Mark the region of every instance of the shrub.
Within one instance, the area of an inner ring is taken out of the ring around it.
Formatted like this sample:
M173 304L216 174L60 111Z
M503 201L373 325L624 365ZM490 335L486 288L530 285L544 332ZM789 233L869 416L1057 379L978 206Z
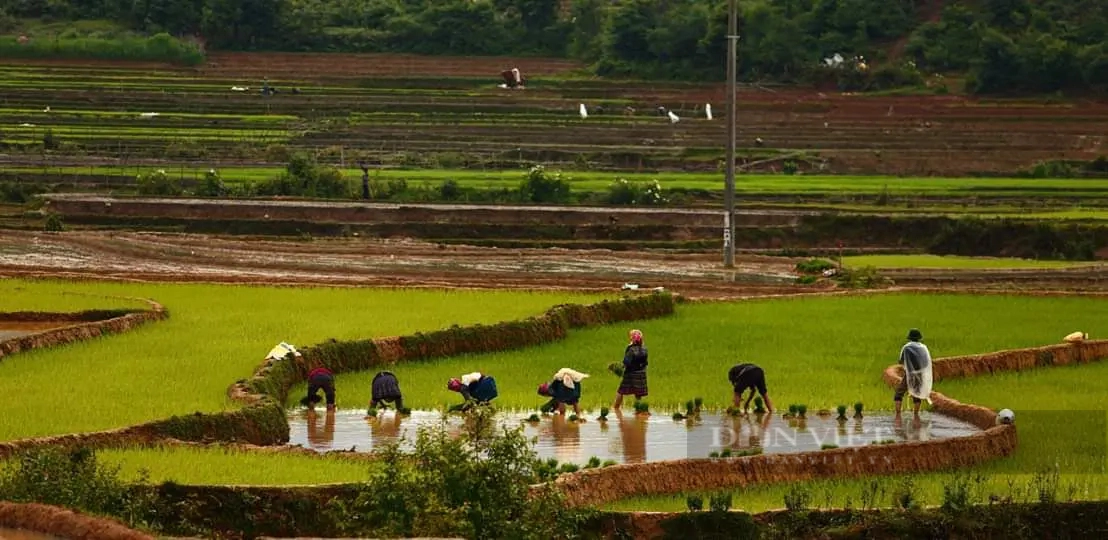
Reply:
M812 498L812 495L809 489L800 485L794 485L784 494L784 503L787 510L793 512L802 511L808 508Z
M732 503L732 494L729 492L725 493L711 495L709 499L709 509L714 512L725 512L731 509Z
M211 169L205 173L201 184L198 189L196 194L200 196L209 197L224 197L230 194L230 190L225 184L220 174L215 169Z
M28 184L13 182L4 182L0 184L0 200L5 202L18 203L22 204L31 201L34 196L45 191L42 187L36 184Z
M179 180L171 176L163 169L159 169L147 173L138 175L137 179L138 189L138 193L143 195L160 196L179 196L184 193L184 189L180 184Z
M259 195L282 196L294 196L328 198L351 198L353 192L351 185L343 176L342 172L333 167L320 165L313 156L305 153L297 153L291 157L285 171L275 178L264 182L257 187Z
M548 174L542 165L535 165L528 172L519 189L520 196L523 201L538 203L564 203L570 199L571 190L569 182L561 177L560 173Z
M700 511L703 509L703 505L704 501L702 496L694 494L686 497L686 506L689 511Z
M412 455L400 452L398 442L381 449L381 466L352 500L336 499L329 503L328 511L346 534L414 537L419 536L460 536L468 538L562 538L575 535L587 513L569 509L559 493L552 488L530 492L530 486L539 480L540 462L520 429L493 429L490 412L477 408L467 419L465 431L461 437L452 437L443 426L420 428ZM567 463L566 472L577 467Z
M98 461L94 452L86 448L71 449L48 447L29 450L17 456L9 465L0 469L0 500L16 502L31 502L73 508L92 513L116 516L132 524L141 523L152 507L152 498L132 488L133 482L125 481L120 474L121 467L102 464ZM147 484L147 472L141 470L137 484Z
M829 269L836 268L836 265L832 262L825 259L813 258L796 264L795 269L799 272L806 274L818 274Z
M461 188L457 181L453 179L447 179L439 186L439 195L442 200L452 201L460 198L462 194Z
M44 231L49 232L60 232L64 231L64 225L59 215L51 212L47 217L44 224Z
M669 200L664 196L662 187L657 180L647 184L634 183L621 178L613 182L610 186L605 200L608 204L619 205L659 205L665 203Z

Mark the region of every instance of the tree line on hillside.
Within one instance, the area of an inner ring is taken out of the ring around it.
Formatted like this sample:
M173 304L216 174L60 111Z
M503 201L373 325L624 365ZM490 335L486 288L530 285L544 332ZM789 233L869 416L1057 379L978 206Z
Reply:
M537 55L576 58L588 62L599 75L718 81L725 75L727 0L13 0L0 10L0 21L24 18L67 20L109 17L137 31L202 37L209 48L227 50L328 51L477 55ZM981 93L1095 88L1101 91L1108 83L1108 3L1095 0L740 0L740 75L745 79L801 81L836 73L841 85L861 63L870 65L860 89L916 84L926 72L968 72L967 89ZM846 60L841 66L828 66L824 61L837 55ZM902 52L898 59L885 58L891 49Z

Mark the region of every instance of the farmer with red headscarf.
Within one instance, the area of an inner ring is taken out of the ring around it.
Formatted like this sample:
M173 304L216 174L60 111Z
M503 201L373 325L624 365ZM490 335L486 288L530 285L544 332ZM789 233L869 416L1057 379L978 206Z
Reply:
M545 382L538 387L538 394L552 400L542 407L543 411L556 409L560 414L564 414L567 405L572 406L576 415L581 416L579 404L581 393L581 381L590 376L569 368L561 368L553 377L550 382Z
M457 378L452 378L448 381L447 388L452 391L461 393L465 399L464 403L451 408L453 410L462 410L467 409L475 404L487 404L498 396L497 389L494 378L476 371Z
M634 395L636 401L648 395L647 377L646 370L648 359L647 349L643 343L643 335L640 330L634 329L629 332L630 341L625 350L622 379L612 409L620 410L625 395Z

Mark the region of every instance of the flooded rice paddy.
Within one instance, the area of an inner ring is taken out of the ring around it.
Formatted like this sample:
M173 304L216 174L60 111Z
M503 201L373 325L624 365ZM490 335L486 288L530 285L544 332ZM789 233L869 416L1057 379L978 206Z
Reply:
M32 334L70 325L75 323L48 321L0 321L0 341Z
M626 411L621 414L611 413L605 422L597 421L598 412L586 412L584 423L571 423L560 415L544 416L536 423L524 421L531 413L498 412L496 417L502 425L523 427L524 435L535 439L535 450L542 459L554 458L562 462L585 464L592 457L624 463L633 463L709 457L711 453L729 449L735 453L757 448L768 454L784 454L819 450L825 445L848 447L891 442L923 441L970 435L981 431L970 423L924 411L917 422L909 412L897 423L892 413L868 413L861 419L838 420L832 416L811 415L805 420L785 419L778 415L735 417L719 413L702 412L697 420L673 420L670 413L641 416ZM413 411L410 416L401 416L390 410L382 412L374 419L366 419L364 410L340 410L335 412L290 410L290 443L323 452L335 450L367 452L391 442L399 441L402 448L410 448L420 426L438 426L445 421L439 411ZM452 415L445 420L447 431L460 436L465 430L462 416Z

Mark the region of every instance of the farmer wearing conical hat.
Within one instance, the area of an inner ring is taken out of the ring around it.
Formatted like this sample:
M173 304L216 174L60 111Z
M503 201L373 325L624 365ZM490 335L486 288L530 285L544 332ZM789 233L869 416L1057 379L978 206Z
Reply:
M911 395L913 402L914 413L918 417L922 400L926 400L931 403L930 395L932 384L932 363L929 349L922 342L922 334L919 329L912 328L907 335L908 342L901 349L899 362L904 370L904 375L894 392L895 415L898 420L901 414L903 397L907 393Z
M625 353L623 361L623 371L621 383L617 391L617 395L612 408L616 410L621 409L624 395L634 395L636 401L648 395L648 390L646 369L648 364L648 354L647 349L643 342L643 335L640 330L634 329L629 332L630 342L625 349Z

